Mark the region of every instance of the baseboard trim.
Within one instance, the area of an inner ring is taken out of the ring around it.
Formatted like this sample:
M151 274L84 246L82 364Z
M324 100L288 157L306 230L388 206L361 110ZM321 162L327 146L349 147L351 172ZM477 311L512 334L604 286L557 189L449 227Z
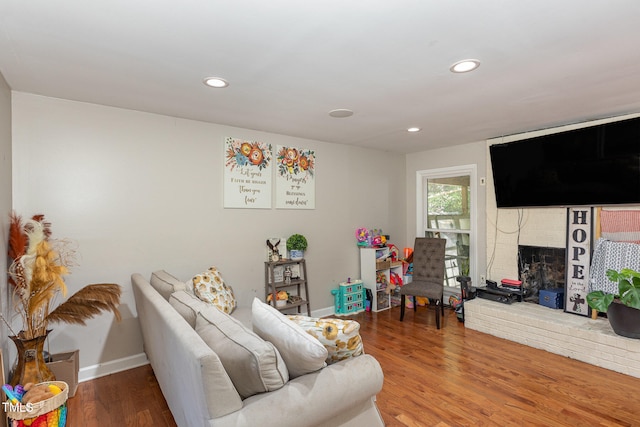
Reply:
M335 307L331 306L332 307L321 308L323 309L314 310L311 312L312 316L318 318L330 316L335 316Z
M141 353L136 355L114 360L108 362L90 366L80 369L78 375L78 381L81 382L90 380L131 369L148 364L149 362L145 353Z

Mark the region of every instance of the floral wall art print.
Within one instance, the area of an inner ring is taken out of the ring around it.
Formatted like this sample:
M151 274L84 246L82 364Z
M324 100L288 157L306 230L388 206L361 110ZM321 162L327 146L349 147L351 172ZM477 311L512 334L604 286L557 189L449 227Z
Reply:
M248 208L267 209L271 208L272 192L272 145L263 142L249 141L228 137L225 141L224 195L224 208Z
M276 171L276 208L285 209L315 209L315 172L316 164L315 153L313 150L277 145Z

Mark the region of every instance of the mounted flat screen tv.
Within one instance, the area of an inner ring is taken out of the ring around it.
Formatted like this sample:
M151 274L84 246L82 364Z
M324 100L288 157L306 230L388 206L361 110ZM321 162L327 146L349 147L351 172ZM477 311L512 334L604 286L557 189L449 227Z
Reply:
M640 118L636 118L507 143L489 146L497 207L505 208L559 206L595 206L625 204L640 204Z

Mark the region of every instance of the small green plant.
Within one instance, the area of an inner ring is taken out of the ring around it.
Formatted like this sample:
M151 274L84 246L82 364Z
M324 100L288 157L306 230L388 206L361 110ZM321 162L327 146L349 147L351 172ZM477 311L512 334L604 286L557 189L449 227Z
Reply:
M303 235L299 234L293 234L287 239L286 243L286 247L288 251L295 250L299 250L303 251L306 250L308 244L306 239Z
M640 310L640 272L630 269L621 269L619 272L610 268L606 273L607 278L613 282L617 282L619 290L617 295L611 294L607 294L600 290L590 292L586 297L588 305L593 309L602 312L607 312L609 306L614 300L618 300L625 305Z

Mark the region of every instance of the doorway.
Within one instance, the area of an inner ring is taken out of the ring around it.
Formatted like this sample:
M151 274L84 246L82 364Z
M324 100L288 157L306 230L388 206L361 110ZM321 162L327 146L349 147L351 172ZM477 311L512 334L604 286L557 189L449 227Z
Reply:
M459 288L459 284L456 280L456 276L466 276L475 277L475 234L476 225L475 202L476 197L475 192L476 168L475 164L457 167L417 171L417 193L416 197L417 213L417 228L416 236L425 237L438 237L446 240L445 266L445 273L444 284L445 288Z

